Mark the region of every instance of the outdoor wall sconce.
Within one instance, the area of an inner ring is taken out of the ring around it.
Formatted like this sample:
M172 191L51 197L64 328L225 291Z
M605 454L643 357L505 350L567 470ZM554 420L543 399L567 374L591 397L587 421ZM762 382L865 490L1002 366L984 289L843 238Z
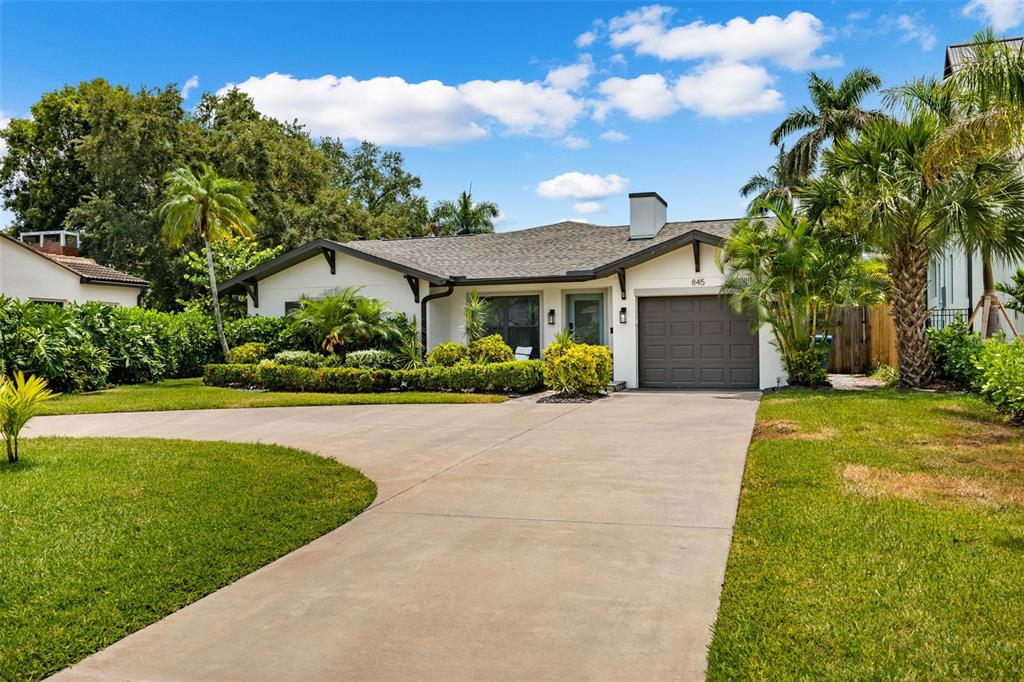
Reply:
M627 311L626 307L621 307L619 313L619 322L624 325L627 321Z
M550 326L555 324L555 310L550 308L547 314L547 322Z

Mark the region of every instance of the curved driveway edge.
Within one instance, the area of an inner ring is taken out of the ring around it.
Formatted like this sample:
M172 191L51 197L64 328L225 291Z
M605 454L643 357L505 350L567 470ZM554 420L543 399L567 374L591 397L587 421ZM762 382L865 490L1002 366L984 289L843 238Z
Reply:
M701 679L720 593L745 459L760 393L641 393L626 392L591 404L403 405L280 408L40 417L29 426L30 435L141 436L272 442L315 451L361 469L379 484L379 497L364 514L298 550L105 649L54 677L59 680L570 679Z

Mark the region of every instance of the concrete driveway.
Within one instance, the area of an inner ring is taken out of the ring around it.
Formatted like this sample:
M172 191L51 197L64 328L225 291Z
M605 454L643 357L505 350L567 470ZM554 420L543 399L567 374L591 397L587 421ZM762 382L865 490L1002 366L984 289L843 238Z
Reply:
M353 521L227 587L126 638L56 676L62 680L293 680L368 679L463 680L671 680L701 678L717 606L758 393L624 393L587 405L541 405L519 402L491 405L367 406L223 410L39 418L31 424L31 434L150 436L273 442L310 449L359 468L378 482L380 494L372 507Z

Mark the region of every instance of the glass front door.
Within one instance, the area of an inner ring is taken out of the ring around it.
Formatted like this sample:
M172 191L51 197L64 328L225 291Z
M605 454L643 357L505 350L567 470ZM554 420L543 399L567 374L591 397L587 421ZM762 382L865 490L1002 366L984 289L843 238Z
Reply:
M574 294L568 296L568 327L575 340L579 343L605 345L604 295L600 293Z

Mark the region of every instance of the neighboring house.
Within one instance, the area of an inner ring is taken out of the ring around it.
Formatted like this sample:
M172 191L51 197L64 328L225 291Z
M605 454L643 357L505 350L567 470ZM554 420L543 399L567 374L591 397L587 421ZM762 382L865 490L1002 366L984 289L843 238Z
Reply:
M149 284L146 280L101 265L91 259L77 256L77 233L61 232L25 233L22 241L0 232L0 293L18 299L57 303L96 301L129 307L136 306Z
M511 347L529 347L536 358L561 329L572 329L580 341L609 345L614 352L614 379L633 387L670 388L773 388L786 380L768 328L752 333L750 320L733 312L719 292L724 277L716 261L720 241L728 235L736 220L666 222L667 203L654 192L630 194L630 225L613 228L572 221L511 232L467 236L337 242L322 239L309 243L221 284L221 294L247 293L250 315L283 316L305 297L318 297L338 288L359 286L363 295L384 300L390 308L416 318L427 348L448 340L464 341L462 328L465 299L473 289L491 302L493 315L490 331L501 334Z
M968 318L976 305L984 289L982 278L982 261L979 253L965 254L962 249L948 248L933 259L928 274L929 283L927 297L928 307L932 310L931 321L932 326L941 327L958 317ZM948 77L969 57L968 44L947 46L945 56L944 77ZM1018 268L1024 267L1024 261L1002 262L997 258L993 268L996 283L1007 283ZM1007 309L1018 332L1024 334L1024 315ZM1015 47L1024 47L1024 38L1016 37L1003 41ZM1000 316L1001 326L1007 331L1004 317ZM979 329L980 315L975 319L975 329Z

